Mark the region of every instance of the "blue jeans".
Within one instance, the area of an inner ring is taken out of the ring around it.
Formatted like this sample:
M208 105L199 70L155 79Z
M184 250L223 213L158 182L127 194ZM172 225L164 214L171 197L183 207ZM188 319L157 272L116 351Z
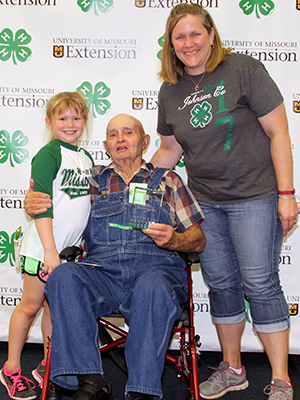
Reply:
M244 321L246 317L243 293L249 297L251 314L254 328L257 332L264 333L280 332L289 328L289 316L288 307L280 283L278 267L279 257L283 236L282 226L277 211L277 194L267 198L240 203L223 205L213 205L198 201L207 219L201 225L206 238L206 245L204 250L200 255L200 261L204 278L209 287L209 291L212 321L218 324L235 324Z
M175 320L182 314L180 304L186 300L186 271L179 267L175 257L162 258L153 256L149 257L125 254L111 257L109 266L95 267L78 263L66 263L57 267L52 273L45 287L45 293L50 303L53 320L51 371L51 380L63 387L70 389L76 389L78 385L77 374L103 374L101 356L98 347L98 333L97 318L108 315L112 312L121 312L129 322L129 330L125 351L128 370L128 378L126 392L136 391L162 397L161 378L163 372L165 355Z

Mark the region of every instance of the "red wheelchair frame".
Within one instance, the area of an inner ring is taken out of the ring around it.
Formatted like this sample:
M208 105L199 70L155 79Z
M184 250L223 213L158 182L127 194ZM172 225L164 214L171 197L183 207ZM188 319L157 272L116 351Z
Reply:
M198 370L198 359L201 355L198 349L201 344L199 335L195 334L193 307L192 274L191 269L192 263L199 263L199 257L197 253L181 254L186 263L186 267L188 279L188 300L183 307L182 317L178 321L178 325L174 326L173 331L174 334L179 334L180 351L178 356L171 355L167 351L166 360L174 364L178 378L182 381L188 381L189 387L189 398L192 400L200 400ZM121 355L115 352L119 346L126 343L127 332L105 318L101 318L97 321L99 326L99 337L101 344L99 347L101 354L108 353L118 366L126 372L126 363ZM47 359L45 372L42 391L41 400L46 400L48 387L50 379L51 347L51 338L49 338ZM61 253L61 258L71 261L74 260L74 254L69 257L68 248ZM110 335L109 331L116 334L121 338L113 339Z

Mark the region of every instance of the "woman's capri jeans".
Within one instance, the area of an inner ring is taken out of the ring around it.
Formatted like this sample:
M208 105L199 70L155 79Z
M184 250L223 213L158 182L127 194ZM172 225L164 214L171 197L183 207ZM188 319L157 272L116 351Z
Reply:
M283 236L282 226L277 212L278 198L276 194L266 198L240 203L221 205L213 205L198 201L207 219L201 225L206 238L206 245L204 251L199 255L204 278L210 289L209 293L212 319L215 324L238 324L246 319L244 295L249 298L251 315L254 329L260 333L273 333L283 331L290 327L288 306L280 284L278 265Z

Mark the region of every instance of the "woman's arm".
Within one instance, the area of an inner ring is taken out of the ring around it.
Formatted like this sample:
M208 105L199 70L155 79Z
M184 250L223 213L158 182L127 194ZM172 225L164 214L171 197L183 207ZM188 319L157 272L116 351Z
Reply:
M153 165L157 167L168 168L172 169L176 164L179 160L183 152L183 149L179 143L176 139L174 135L169 136L161 136L161 142L160 147L155 153L150 161Z
M58 251L57 251L54 239L52 218L48 217L44 218L40 218L35 220L36 227L42 243L44 250L44 272L49 275L51 274L55 267L62 263L61 262Z
M291 147L291 142L288 130L288 123L284 105L283 103L268 114L263 117L259 118L259 122L271 141L271 154L276 175L278 188L279 191L293 190L293 163ZM298 207L295 198L291 197L279 197L278 212L282 223L284 236L293 227L297 219Z

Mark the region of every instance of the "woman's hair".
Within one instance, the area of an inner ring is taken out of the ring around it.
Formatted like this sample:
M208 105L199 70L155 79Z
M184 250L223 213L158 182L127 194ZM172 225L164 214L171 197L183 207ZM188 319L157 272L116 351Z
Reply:
M87 137L89 130L87 124L88 120L90 120L90 114L89 107L86 101L80 93L75 91L76 92L62 92L57 94L50 99L47 104L46 109L46 117L51 121L56 111L60 114L65 112L70 107L74 109L85 121L85 133ZM56 138L54 134L50 129L50 141Z
M200 5L192 3L181 3L174 7L171 11L166 24L161 62L161 71L158 73L160 78L172 84L178 83L183 75L184 65L181 60L179 60L175 53L172 42L172 38L171 38L173 30L179 20L189 14L194 15L199 15L206 30L210 34L213 27L214 32L214 38L210 56L206 66L206 72L209 73L213 71L221 62L225 61L226 57L232 50L232 48L225 48L222 43L218 32L214 22L210 14Z

